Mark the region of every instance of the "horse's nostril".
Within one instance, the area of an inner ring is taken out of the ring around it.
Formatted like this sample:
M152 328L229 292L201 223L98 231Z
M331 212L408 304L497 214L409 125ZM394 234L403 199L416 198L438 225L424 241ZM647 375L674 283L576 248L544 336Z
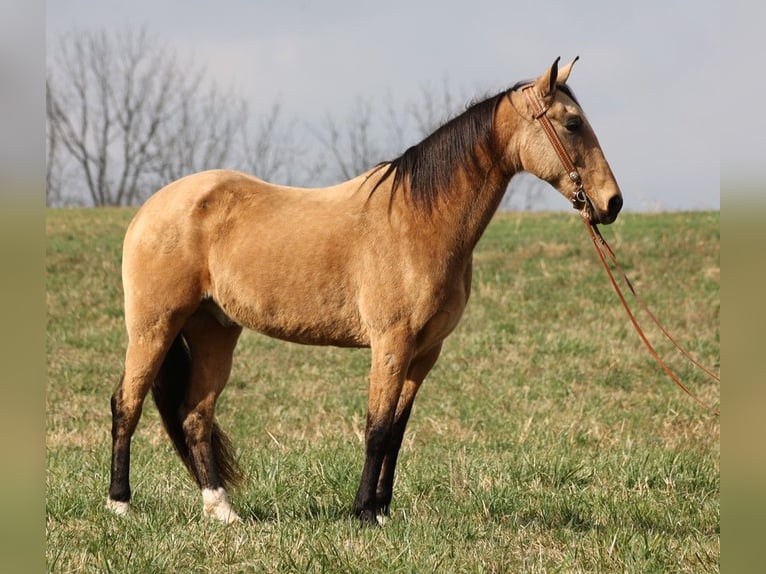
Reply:
M623 205L623 201L622 196L618 194L610 198L608 202L608 213L612 216L616 216L621 209Z

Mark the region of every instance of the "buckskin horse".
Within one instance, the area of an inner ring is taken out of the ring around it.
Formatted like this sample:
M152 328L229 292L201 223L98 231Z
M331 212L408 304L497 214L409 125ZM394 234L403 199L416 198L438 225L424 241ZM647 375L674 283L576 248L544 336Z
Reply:
M165 426L182 460L201 489L204 515L225 522L240 521L224 489L241 477L229 440L214 420L215 404L230 375L233 352L243 327L295 343L371 348L365 442L365 459L353 510L362 522L374 525L389 512L398 453L416 394L440 353L443 341L458 324L471 292L472 252L499 204L511 177L522 169L548 182L594 223L613 223L622 206L622 195L593 131L567 82L575 60L559 70L558 59L537 79L520 83L471 106L399 156L339 185L317 189L277 186L238 171L211 170L184 177L156 192L138 211L124 238L122 269L128 342L123 375L112 396L112 444L111 477L107 506L118 514L128 513L131 494L129 479L130 443L150 388Z

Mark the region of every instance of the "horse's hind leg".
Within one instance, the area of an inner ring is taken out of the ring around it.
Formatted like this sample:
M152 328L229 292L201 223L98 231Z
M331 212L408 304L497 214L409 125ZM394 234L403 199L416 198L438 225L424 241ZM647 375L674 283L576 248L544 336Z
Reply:
M437 360L441 350L441 343L436 347L413 359L410 365L399 399L393 423L389 445L383 463L377 486L376 495L377 505L383 515L388 515L392 498L395 472L399 452L403 439L405 430L415 397L423 381Z
M129 476L131 440L141 415L144 399L159 371L166 354L180 326L170 320L157 323L140 335L130 334L125 363L125 368L121 379L111 398L112 426L112 445L111 478L107 507L120 515L128 512L131 495Z
M202 492L204 514L208 517L230 523L241 520L228 503L225 487L239 479L239 474L228 439L215 423L214 412L216 401L228 380L232 364L232 355L242 328L236 325L224 326L206 311L199 310L189 320L182 331L191 351L192 368L189 388L180 412L181 422L189 452L189 465Z

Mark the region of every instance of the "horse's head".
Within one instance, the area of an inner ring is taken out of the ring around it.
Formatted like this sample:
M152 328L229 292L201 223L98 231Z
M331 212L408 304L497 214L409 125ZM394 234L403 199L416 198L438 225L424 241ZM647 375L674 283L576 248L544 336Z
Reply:
M578 209L585 209L584 213L595 223L609 224L615 220L623 204L620 189L600 147L598 140L583 111L566 83L576 58L559 71L557 59L549 69L534 81L516 86L509 94L513 106L522 117L517 132L519 146L517 152L523 169L550 183Z

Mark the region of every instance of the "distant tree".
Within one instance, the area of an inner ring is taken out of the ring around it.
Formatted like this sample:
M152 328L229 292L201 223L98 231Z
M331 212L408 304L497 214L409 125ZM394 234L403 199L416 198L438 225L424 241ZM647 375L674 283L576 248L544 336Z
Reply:
M296 186L304 185L309 186L318 185L325 168L304 137L300 144L296 135L297 121L285 121L280 103L275 103L267 113L243 123L237 137L238 147L236 157L240 158L237 165L241 169L271 182Z
M463 111L463 98L456 96L450 87L448 80L444 79L440 90L425 86L421 87L419 99L408 102L405 106L405 113L414 122L418 136L422 138L427 136L450 119Z
M373 124L375 117L372 100L358 97L355 102L349 114L340 121L332 115L328 114L322 127L313 131L321 146L330 157L325 161L325 174L332 180L337 181L350 179L370 168L382 160L379 144L375 142L376 136Z
M204 70L178 58L144 30L127 30L115 35L100 31L77 32L61 37L49 60L46 82L47 201L49 205L138 205L164 184L194 172L212 168L237 168L254 174L263 179L289 185L322 185L352 178L378 163L395 157L462 110L463 98L455 97L446 80L440 89L423 87L418 98L396 106L390 94L381 109L373 98L358 97L346 117L328 115L322 127L301 126L315 137L296 137L297 123L284 121L279 103L262 115L252 116L244 100L223 92L205 78ZM514 178L502 206L522 209L534 207L543 184L535 179Z
M99 206L134 204L143 200L161 184L193 171L222 164L228 159L236 130L243 122L241 110L230 96L221 95L214 85L205 84L203 71L180 61L144 31L129 30L121 34L109 35L102 31L78 32L62 37L50 60L46 81L48 158L47 173L49 203L74 202ZM63 171L68 167L67 186L76 190L63 189Z
M147 182L150 186L150 191L154 191L164 184L201 170L226 166L235 155L238 136L248 120L245 104L230 95L222 95L213 85L206 92L190 90L175 102L168 115L158 126L153 159L147 166Z
M328 114L321 128L312 130L325 155L325 175L334 181L350 179L381 162L399 155L404 149L431 133L455 111L452 97L445 84L444 93L438 94L427 88L422 88L422 98L396 106L389 95L381 109L373 98L357 97L349 112L342 118Z
M46 122L46 184L48 203L61 203L62 186L61 182L62 174L62 167L60 162L59 149L60 144L57 130L53 129L50 122ZM49 85L46 83L46 114L49 118L52 113L51 107L53 103L49 93Z
M546 197L555 197L558 193L546 182L527 172L521 172L514 176L511 180L499 207L501 210L524 211L529 211L544 207L546 204Z

